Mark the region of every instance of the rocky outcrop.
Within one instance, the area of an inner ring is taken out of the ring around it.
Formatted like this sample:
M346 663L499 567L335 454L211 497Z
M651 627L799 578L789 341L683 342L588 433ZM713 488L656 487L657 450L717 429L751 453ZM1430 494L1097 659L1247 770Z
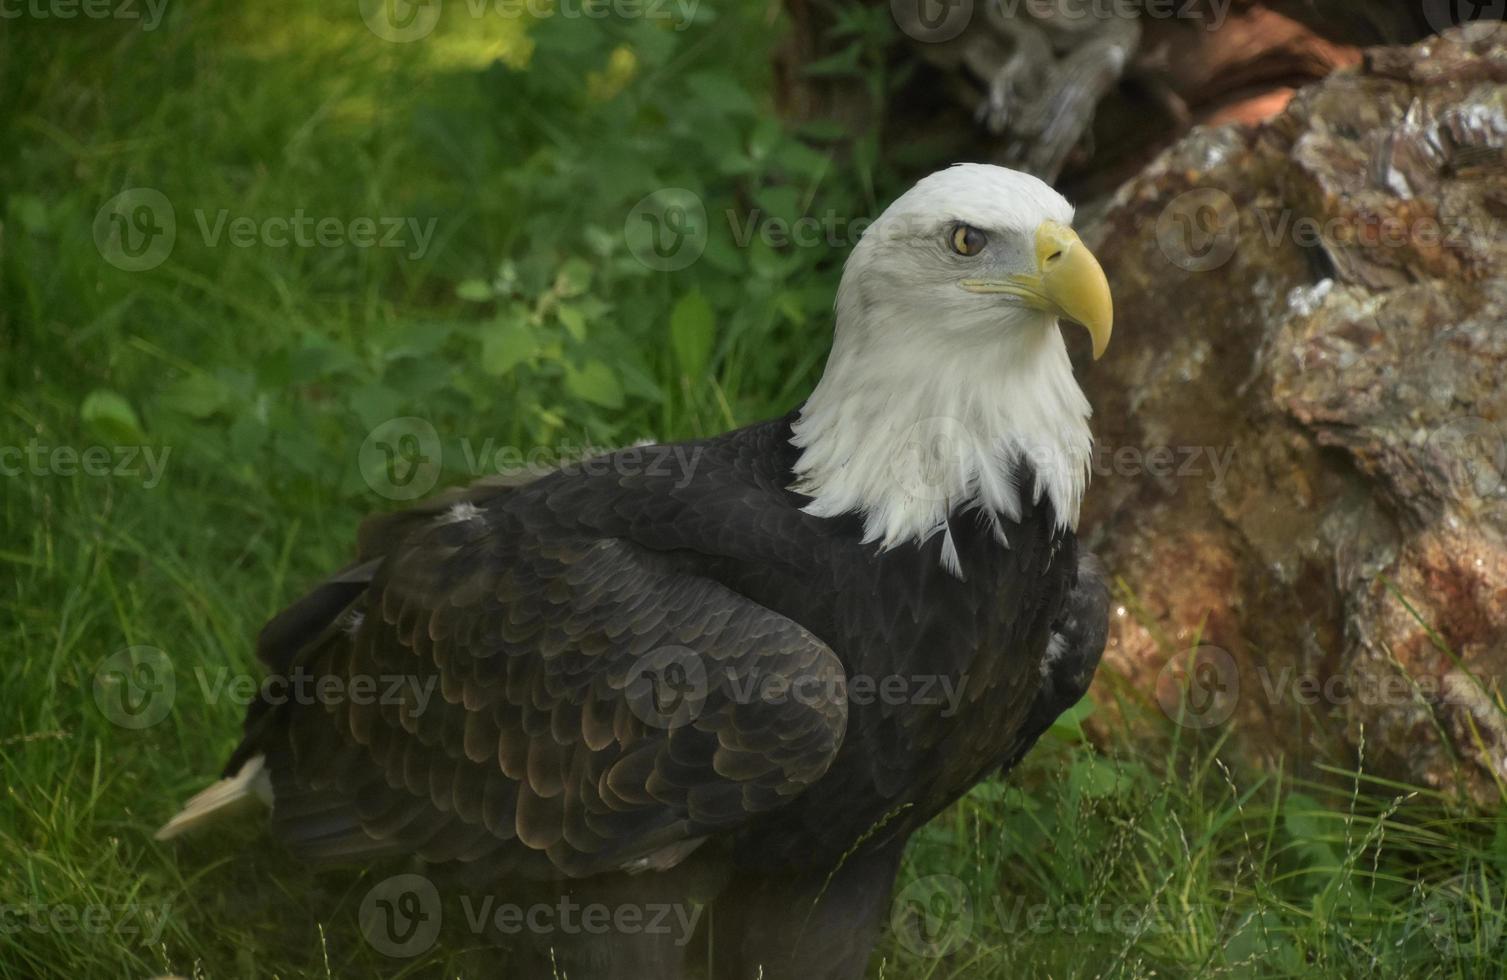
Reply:
M1280 115L1258 126L1197 129L1120 190L1086 237L1106 264L1117 301L1116 339L1105 359L1081 372L1096 409L1097 471L1083 529L1126 589L1103 671L1101 701L1150 691L1192 727L1236 726L1236 743L1255 756L1301 768L1328 762L1498 801L1507 778L1507 715L1500 683L1507 675L1507 27L1482 23L1404 48L1370 49L1361 64L1301 91Z

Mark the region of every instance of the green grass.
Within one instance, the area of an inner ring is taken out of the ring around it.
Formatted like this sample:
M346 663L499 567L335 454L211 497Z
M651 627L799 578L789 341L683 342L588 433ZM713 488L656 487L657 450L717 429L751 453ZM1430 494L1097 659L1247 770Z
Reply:
M475 19L453 3L431 37L408 45L382 42L363 26L355 5L172 3L155 31L117 20L0 20L0 447L151 446L162 474L82 475L55 457L0 480L0 774L0 977L485 975L485 959L464 936L412 961L388 959L361 939L356 908L377 875L293 867L249 825L179 847L153 844L150 832L217 769L237 737L242 702L212 686L222 672L255 676L249 642L268 615L345 557L359 517L392 504L363 479L361 444L384 419L419 415L443 434L443 482L480 475L467 454L485 443L553 452L710 432L786 409L811 385L826 348L831 295L844 249L739 246L719 215L871 214L901 180L868 141L839 154L819 128L794 132L773 120L765 56L781 26L762 4L725 5L678 32L647 24ZM1507 829L1435 793L1339 774L1321 786L1240 768L1216 741L1155 724L1141 696L1106 677L1144 733L1088 743L1076 716L1062 723L1014 777L980 787L918 838L907 858L895 929L873 964L884 977L1292 976L1477 977L1503 954ZM237 246L199 234L223 208L230 217L400 217L435 227L428 249ZM705 256L682 271L654 272L631 256L622 227L636 201L664 186L693 190L712 218ZM178 238L162 264L134 273L106 262L92 230L102 204L129 187L156 188L174 205ZM166 718L141 729L112 723L106 658L131 647L156 648L175 665L176 692ZM823 70L860 70L880 92L892 85L875 53L887 29L880 15L848 14L849 55Z

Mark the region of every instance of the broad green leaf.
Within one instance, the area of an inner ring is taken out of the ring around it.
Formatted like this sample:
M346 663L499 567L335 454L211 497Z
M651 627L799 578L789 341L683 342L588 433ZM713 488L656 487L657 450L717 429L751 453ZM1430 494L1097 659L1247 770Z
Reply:
M381 382L371 382L357 387L348 393L347 398L349 404L368 428L376 426L390 419L405 414L405 394Z
M665 392L657 379L643 364L639 357L629 354L615 361L615 367L626 396L649 403L662 403L665 399Z
M225 383L215 376L204 373L196 373L184 377L172 384L162 396L162 404L169 409L196 419L203 419L223 409L229 400L231 394Z
M684 295L676 304L671 315L671 341L677 364L682 374L693 378L701 375L707 367L715 335L715 320L712 308L700 290Z
M777 294L775 298L775 307L792 322L798 326L804 326L807 321L807 317L799 296L787 290Z
M382 380L410 397L425 397L438 393L451 387L455 378L454 366L448 359L441 357L410 357L389 362L382 375Z
M97 389L84 398L80 411L83 421L100 436L120 444L144 444L146 439L136 413L124 397L113 391L102 389Z
M621 385L613 371L607 364L599 360L589 360L580 369L567 362L564 367L565 372L564 379L567 391L584 400L603 407L616 409L622 407L624 399Z
M586 317L582 310L572 305L562 304L556 310L556 315L561 323L576 341L580 342L586 339L587 328Z
M824 174L832 163L828 155L811 149L801 142L793 139L780 144L773 158L786 173L799 174L814 178Z
M830 56L812 61L803 67L802 73L809 77L836 76L858 74L861 69L860 60L863 52L862 45L854 44Z
M279 412L274 414L269 427L271 434L271 445L280 465L287 464L302 474L318 477L328 474L331 464L312 427L307 424L302 424L293 412Z
M568 298L582 295L590 288L593 278L593 266L580 257L572 257L564 262L556 278L554 289L559 296Z
M456 293L459 298L471 302L490 302L495 296L489 283L484 280L472 278L463 281L456 287Z
M757 201L763 213L760 217L764 220L779 222L784 233L782 237L794 237L794 225L803 215L800 196L796 189L789 186L769 187L757 194Z
M245 413L236 417L227 432L226 440L229 455L243 462L249 462L262 451L271 435L268 426L255 413Z
M1339 857L1331 843L1325 837L1334 836L1336 824L1323 818L1327 810L1314 798L1306 794L1293 792L1284 800L1282 810L1284 827L1296 845L1295 852L1303 857L1305 865L1311 867L1332 868L1339 866Z
M1095 756L1085 755L1074 759L1069 774L1069 787L1078 796L1089 799L1119 796L1130 788L1129 780L1110 763Z
M41 234L47 232L49 224L47 208L44 201L37 196L17 193L10 197L9 205L23 227L28 233Z
M594 225L587 225L583 231L583 237L588 247L596 254L600 256L606 256L615 251L619 243L619 236L600 226Z
M1094 702L1086 697L1057 717L1052 723L1049 730L1053 736L1077 742L1082 736L1082 722L1094 713Z
M704 103L725 114L740 113L750 115L757 111L757 104L742 85L724 74L709 70L691 74L687 79L690 86Z
M405 324L395 329L381 353L383 358L393 361L409 358L428 358L437 354L451 337L458 333L468 334L474 329L470 323L443 321L422 320ZM360 365L344 347L327 346L329 361L328 371L353 370Z
M486 327L482 339L482 369L488 373L499 376L507 374L520 364L532 358L538 351L538 343L533 331L518 317L509 315L498 319Z

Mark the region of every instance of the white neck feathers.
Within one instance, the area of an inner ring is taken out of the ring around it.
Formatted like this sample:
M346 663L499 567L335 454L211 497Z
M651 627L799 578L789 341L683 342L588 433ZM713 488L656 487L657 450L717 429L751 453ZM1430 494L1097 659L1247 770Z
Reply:
M840 292L834 347L823 377L794 424L792 441L800 450L794 489L813 498L804 510L821 518L856 512L863 518L866 542L877 542L883 550L943 534L943 563L955 574L962 575L947 518L971 510L990 523L1001 545L1009 546L1000 519L1019 520L1025 506L1044 498L1051 503L1058 526L1075 528L1091 462L1090 407L1077 383L1055 318L1029 311L1010 311L988 331L950 330L942 323L860 322L863 310L846 286Z

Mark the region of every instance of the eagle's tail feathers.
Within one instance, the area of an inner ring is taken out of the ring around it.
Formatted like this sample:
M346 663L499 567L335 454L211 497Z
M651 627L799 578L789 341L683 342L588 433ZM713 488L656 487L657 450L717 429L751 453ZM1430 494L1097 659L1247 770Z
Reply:
M248 760L233 776L221 779L187 801L181 810L156 832L155 840L167 840L217 821L222 817L239 812L258 802L269 806L273 798L270 773L264 766L264 756L258 755Z

